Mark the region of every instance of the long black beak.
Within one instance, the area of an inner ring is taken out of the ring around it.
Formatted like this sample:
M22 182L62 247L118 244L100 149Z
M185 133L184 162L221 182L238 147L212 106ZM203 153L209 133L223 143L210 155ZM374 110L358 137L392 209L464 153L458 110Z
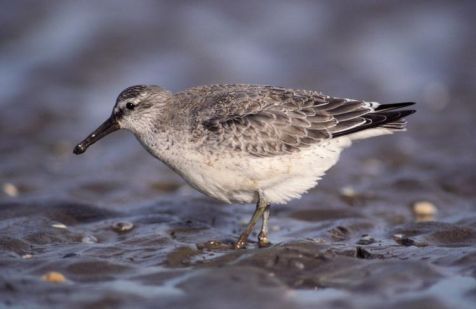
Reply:
M119 129L120 129L119 125L117 121L112 114L104 123L100 125L97 129L81 142L74 148L73 153L78 155L84 153L87 149L90 146L105 136Z

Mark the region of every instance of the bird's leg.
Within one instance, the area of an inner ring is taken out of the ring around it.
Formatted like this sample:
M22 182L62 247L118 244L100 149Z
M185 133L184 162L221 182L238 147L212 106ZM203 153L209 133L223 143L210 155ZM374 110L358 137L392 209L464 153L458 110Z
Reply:
M252 217L245 230L240 236L238 240L234 245L234 248L237 249L244 248L246 245L248 238L250 234L253 230L255 226L258 219L263 216L264 211L265 212L266 208L268 205L262 193L263 192L258 192L258 201L257 203L255 212L254 212Z
M270 243L268 237L268 225L270 213L270 206L271 205L267 204L263 213L262 218L262 226L260 232L258 236L258 244L260 248L267 247L271 244Z

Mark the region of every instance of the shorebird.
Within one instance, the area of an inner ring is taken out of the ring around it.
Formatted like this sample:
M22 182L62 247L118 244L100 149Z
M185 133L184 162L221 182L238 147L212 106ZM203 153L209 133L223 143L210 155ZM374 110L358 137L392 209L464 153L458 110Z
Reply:
M336 163L342 150L356 140L404 130L407 122L402 118L416 111L401 108L414 104L413 102L383 104L328 96L316 91L300 90L269 86L238 84L212 85L191 88L175 94L156 85L138 85L127 88L119 94L110 117L92 133L74 148L74 154L81 154L91 145L108 134L119 129L125 129L132 132L149 153L163 162L180 175L193 187L206 195L227 203L256 203L256 208L246 228L234 245L236 249L244 247L258 220L262 217L262 226L257 238L260 247L269 245L268 234L268 223L271 204L282 204L299 197L317 184L326 171Z

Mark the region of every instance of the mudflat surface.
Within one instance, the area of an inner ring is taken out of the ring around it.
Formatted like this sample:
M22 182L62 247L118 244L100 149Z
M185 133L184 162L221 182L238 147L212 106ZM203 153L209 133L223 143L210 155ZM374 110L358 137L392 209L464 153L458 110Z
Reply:
M219 4L125 3L113 10L105 4L94 8L71 2L56 2L16 1L4 5L2 33L0 108L0 307L141 307L250 308L474 308L476 301L476 140L475 71L468 68L474 57L474 30L469 13L474 6L470 0L455 7L444 1L401 5L390 1L380 5L363 1L361 7L351 8L333 2L305 3L272 2L252 9L253 15L245 4L228 7ZM408 132L356 142L318 185L301 199L272 208L270 224L272 247L257 249L255 232L246 250L231 250L228 245L236 239L253 212L254 205L223 205L197 193L159 162L150 157L127 132L118 132L90 148L81 158L71 154L74 145L106 118L120 89L139 82L158 83L173 90L214 82L255 82L321 90L332 95L382 101L417 101L418 112L409 118ZM429 202L434 213L425 217L415 215L414 208L416 202Z

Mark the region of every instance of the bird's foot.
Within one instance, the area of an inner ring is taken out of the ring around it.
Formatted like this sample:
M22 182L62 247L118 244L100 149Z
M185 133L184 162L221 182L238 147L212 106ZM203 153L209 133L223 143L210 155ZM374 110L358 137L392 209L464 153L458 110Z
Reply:
M247 243L247 239L243 237L243 234L238 240L238 241L234 243L233 248L234 249L242 249L246 248Z
M265 248L271 246L271 242L269 240L268 235L262 232L260 232L260 234L258 236L258 244L259 248Z

